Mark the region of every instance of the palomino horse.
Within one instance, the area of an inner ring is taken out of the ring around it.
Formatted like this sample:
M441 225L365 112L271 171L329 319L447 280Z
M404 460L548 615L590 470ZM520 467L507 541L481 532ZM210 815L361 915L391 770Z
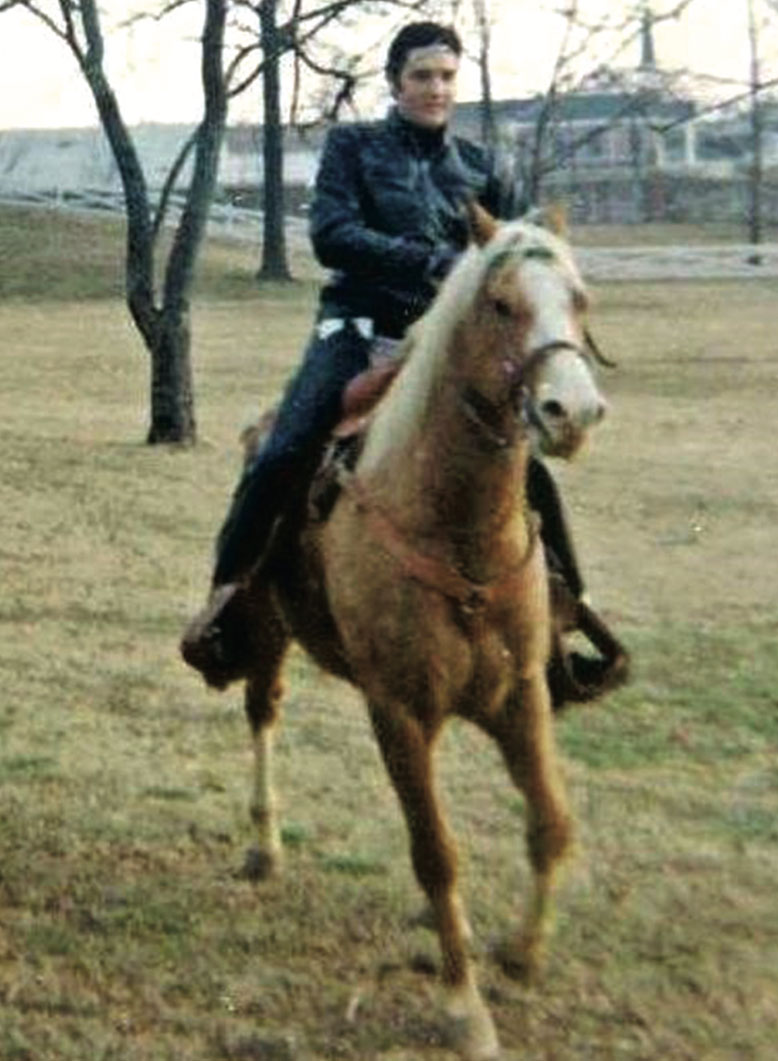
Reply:
M546 670L550 638L548 579L536 523L525 502L525 476L532 431L547 454L571 458L606 407L593 379L586 347L586 293L566 242L547 230L521 220L500 226L477 209L474 214L475 241L442 286L434 305L409 334L406 361L370 424L361 455L326 523L308 522L292 535L251 587L253 664L247 680L246 703L256 754L252 816L259 833L258 864L267 872L279 863L280 841L270 772L272 732L281 697L280 670L289 641L296 638L323 667L349 680L363 692L382 755L407 820L414 869L427 898L440 940L445 1007L460 1056L471 1060L497 1057L498 1042L491 1016L478 991L468 949L468 927L457 889L456 853L433 784L432 753L443 723L454 714L474 723L497 741L512 779L526 797L528 853L534 875L534 895L526 925L499 949L506 967L530 969L538 962L549 925L550 905L557 869L571 839L571 819L556 754Z

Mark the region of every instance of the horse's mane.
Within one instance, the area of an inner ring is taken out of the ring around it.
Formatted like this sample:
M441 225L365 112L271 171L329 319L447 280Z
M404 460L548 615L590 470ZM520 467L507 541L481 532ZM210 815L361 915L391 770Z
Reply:
M381 455L406 443L424 420L425 411L439 384L446 367L448 351L457 325L470 310L492 265L515 249L518 260L523 249L535 246L547 249L577 283L581 283L570 249L566 242L546 229L523 219L500 225L492 239L482 247L472 243L446 279L429 309L411 328L405 340L406 361L386 398L382 401L368 435L361 463L364 470Z

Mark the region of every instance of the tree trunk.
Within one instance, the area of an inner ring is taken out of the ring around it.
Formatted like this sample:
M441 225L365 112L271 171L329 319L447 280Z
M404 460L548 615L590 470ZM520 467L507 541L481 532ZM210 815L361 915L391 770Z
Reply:
M151 361L151 408L150 425L147 437L148 444L181 443L192 444L196 441L196 427L193 384L190 352L191 340L188 314L161 314L154 336L146 339Z
M276 19L277 0L263 0L259 9L262 45L264 57L263 72L263 94L264 110L263 133L263 168L264 172L263 191L263 232L262 261L258 276L259 280L290 281L291 275L288 267L285 234L285 215L283 169L283 134L280 103L280 66L281 46Z

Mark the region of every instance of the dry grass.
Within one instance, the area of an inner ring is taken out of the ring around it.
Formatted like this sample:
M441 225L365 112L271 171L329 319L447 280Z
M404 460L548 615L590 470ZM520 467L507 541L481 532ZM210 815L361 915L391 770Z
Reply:
M238 692L209 695L177 661L176 637L207 583L210 545L237 468L236 429L254 402L277 392L309 325L313 288L254 291L252 251L212 247L194 320L201 445L188 453L144 447L148 366L117 298L88 299L67 263L85 238L93 261L110 262L116 236L98 227L63 234L48 220L54 292L35 288L22 243L0 261L0 291L13 291L13 273L27 274L26 298L0 302L3 598L0 609L0 1057L5 1061L210 1061L261 1058L445 1061L427 968L436 955L432 941L405 921L418 904L401 823L357 697L295 656L278 765L284 808L287 871L284 879L254 888L234 874L249 838L246 810L249 757ZM597 336L622 367L605 381L615 410L584 463L561 471L594 595L635 649L636 682L601 708L570 715L558 723L579 825L579 845L560 898L558 931L544 983L529 991L505 979L483 955L486 941L518 915L526 878L519 802L491 748L466 727L452 727L441 751L441 773L463 854L465 889L483 953L482 974L509 1060L772 1061L776 1042L778 819L775 523L778 494L772 436L776 361L773 289L755 282L622 285L598 292Z
M658 222L654 223L638 223L618 226L602 224L583 224L575 226L575 243L580 246L600 246L604 247L635 246L689 245L695 246L737 243L741 244L749 241L746 225L729 222L710 223L705 225L677 222ZM778 236L778 226L768 224L764 227L763 242L774 242Z

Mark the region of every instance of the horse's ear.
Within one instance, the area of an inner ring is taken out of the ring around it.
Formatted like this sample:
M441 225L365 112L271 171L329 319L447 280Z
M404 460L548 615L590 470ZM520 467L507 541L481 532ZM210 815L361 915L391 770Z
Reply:
M562 238L566 239L569 233L568 219L566 206L562 202L558 201L548 205L546 208L547 220L547 226L551 232Z
M559 201L541 206L534 207L525 214L523 219L548 230L563 239L567 239L569 234L566 206L562 202Z
M474 200L470 200L467 204L467 217L471 240L479 246L483 246L491 240L497 232L498 224L494 217Z

